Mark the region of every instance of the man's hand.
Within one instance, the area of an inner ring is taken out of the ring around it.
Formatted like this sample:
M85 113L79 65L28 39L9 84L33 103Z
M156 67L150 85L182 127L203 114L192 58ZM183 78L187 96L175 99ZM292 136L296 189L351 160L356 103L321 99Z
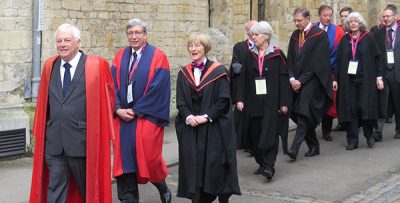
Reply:
M286 106L281 106L279 112L280 113L286 114L288 111L288 107Z
M291 80L290 83L294 91L298 92L300 90L301 86L301 84L299 80Z
M127 122L131 121L134 117L135 115L132 109L117 109L116 114L123 120Z
M337 91L338 89L338 85L337 81L333 81L333 91Z

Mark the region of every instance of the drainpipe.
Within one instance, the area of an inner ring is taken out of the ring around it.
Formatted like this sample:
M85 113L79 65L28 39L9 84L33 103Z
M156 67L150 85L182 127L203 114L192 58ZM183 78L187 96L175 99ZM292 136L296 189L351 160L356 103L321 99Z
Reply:
M33 102L36 102L38 96L38 92L40 80L41 72L41 36L42 38L41 27L39 21L41 18L43 13L42 12L43 4L42 0L34 0L33 3L33 10L32 31L33 41L32 46L33 50L32 51L32 64L33 62L32 71L32 77L31 82L32 86L31 90L31 98Z
M258 3L258 20L261 21L265 21L265 0L259 0Z

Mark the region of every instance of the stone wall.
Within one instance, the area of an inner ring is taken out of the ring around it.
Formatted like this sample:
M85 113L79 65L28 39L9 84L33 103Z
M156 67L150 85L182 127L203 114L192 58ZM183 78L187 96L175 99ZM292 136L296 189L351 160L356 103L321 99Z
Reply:
M44 25L42 33L42 62L47 58L56 54L55 49L54 31L58 25L67 22L74 24L82 30L82 48L86 53L99 55L107 59L111 64L113 56L117 50L127 45L125 26L128 20L134 17L144 19L150 25L149 42L165 51L170 61L172 77L171 87L173 91L171 101L172 118L176 112L174 91L176 75L179 67L190 61L186 48L186 39L192 32L207 32L212 36L214 45L209 57L229 66L233 44L244 39L244 23L251 18L257 19L258 13L257 8L258 0L210 0L210 6L206 0L148 0L144 1L134 0L42 0L44 4ZM30 76L32 67L32 0L1 0L0 10L0 108L6 106L15 107L24 103L24 79ZM265 20L270 22L275 32L277 45L286 51L289 36L295 27L292 21L292 12L297 7L306 7L310 9L313 21L317 21L317 9L322 4L330 4L335 10L335 19L339 22L338 13L339 9L345 6L350 6L362 13L371 26L377 23L378 13L387 3L393 3L399 6L400 0L295 0L265 0Z
M32 18L32 4L31 0L2 0L0 4L0 83L0 108L4 108L12 106L16 104L21 104L24 102L23 95L24 79L29 76L31 72L32 60L31 50L32 50L31 30Z

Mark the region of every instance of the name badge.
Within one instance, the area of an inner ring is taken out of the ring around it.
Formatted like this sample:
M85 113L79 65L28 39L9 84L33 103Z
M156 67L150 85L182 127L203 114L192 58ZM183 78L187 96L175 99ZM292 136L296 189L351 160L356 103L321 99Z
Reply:
M392 50L389 50L385 53L387 53L387 63L390 64L394 64L394 54Z
M132 88L133 88L132 84L129 84L127 90L127 102L128 104L132 102L133 102L133 97Z
M263 95L267 94L266 79L264 78L257 78L255 79L256 95Z
M357 73L358 61L353 61L353 60L349 62L348 70L348 74L356 75L355 74Z

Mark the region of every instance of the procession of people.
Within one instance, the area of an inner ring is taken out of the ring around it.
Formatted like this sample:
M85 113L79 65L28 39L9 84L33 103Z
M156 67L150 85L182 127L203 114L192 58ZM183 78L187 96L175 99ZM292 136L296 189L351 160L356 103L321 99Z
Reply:
M292 14L295 29L291 35L286 54L275 42L276 36L269 22L250 20L245 25L246 40L236 43L233 49L232 60L228 67L208 57L212 48L211 37L205 33L192 33L187 40L188 64L179 67L176 83L176 99L177 114L174 121L179 148L178 197L187 198L196 203L220 202L227 203L232 195L241 195L235 151L244 149L254 160L254 175L260 175L270 182L276 173L275 164L281 142L284 153L293 161L298 159L300 147L304 140L308 147L305 157L312 157L320 155L319 137L328 142L335 141L331 135L333 130L345 130L347 143L346 150L355 150L360 146L359 131L361 126L368 149L383 140L382 131L385 122L394 115L396 127L393 137L400 140L400 50L399 25L396 6L390 3L380 14L381 24L369 31L365 18L358 12L348 7L340 9L341 25L335 25L332 21L334 10L328 5L321 5L318 11L319 22L311 23L311 12L306 8L296 8ZM81 49L80 30L75 26L67 23L60 25L55 32L57 55L48 59L44 64L32 134L36 137L30 202L112 202L111 176L116 179L118 198L122 203L136 203L140 201L138 184L152 183L158 191L161 203L172 203L172 193L166 181L168 169L162 155L164 129L170 122L171 75L168 54L147 41L149 26L143 19L131 18L125 27L127 45L116 53L111 66L104 58L85 54ZM297 127L291 145L288 140L289 119L296 123ZM333 119L338 119L338 126L332 130ZM318 135L315 128L321 124L322 134Z

